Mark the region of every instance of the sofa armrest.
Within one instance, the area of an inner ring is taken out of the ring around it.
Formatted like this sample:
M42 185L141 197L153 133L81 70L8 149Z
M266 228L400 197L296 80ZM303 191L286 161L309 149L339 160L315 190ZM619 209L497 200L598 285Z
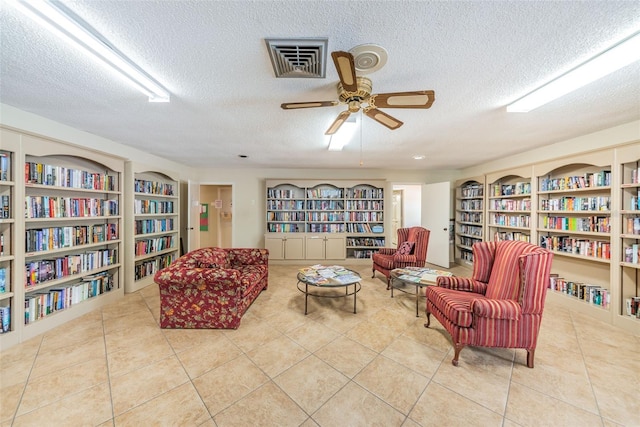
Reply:
M393 248L389 248L384 247L380 248L379 248L377 252L378 253L382 255L394 255L397 250L398 249Z
M517 320L521 317L522 310L520 305L516 301L510 300L499 300L493 299L479 298L472 301L470 308L474 315L494 319Z
M178 268L171 266L158 271L154 276L154 280L159 286L161 292L179 292L184 293L208 291L212 292L223 291L229 297L234 296L237 292L241 294L241 290L238 285L241 275L239 271L235 269L188 268Z
M249 248L230 248L226 250L229 256L229 262L232 267L246 265L268 265L269 252L267 249Z
M443 276L437 276L437 286L460 291L472 292L484 295L487 288L487 284L467 277Z

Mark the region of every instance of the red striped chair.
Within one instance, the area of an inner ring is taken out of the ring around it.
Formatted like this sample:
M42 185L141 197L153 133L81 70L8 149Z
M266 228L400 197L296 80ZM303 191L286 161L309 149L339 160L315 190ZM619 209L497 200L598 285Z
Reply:
M548 285L553 254L549 251L533 244L519 241L478 242L473 246L474 266L472 278L450 277L438 277L437 286L426 287L426 310L427 320L425 327L430 327L430 316L434 315L451 336L455 352L452 362L457 367L460 350L467 345L489 347L522 348L527 350L527 367L534 368L534 356Z
M425 265L429 240L430 230L420 227L411 227L397 229L397 248L380 248L372 257L372 278L376 277L374 272L379 271L386 277L388 290L389 286L390 271L397 268L412 267L424 267Z

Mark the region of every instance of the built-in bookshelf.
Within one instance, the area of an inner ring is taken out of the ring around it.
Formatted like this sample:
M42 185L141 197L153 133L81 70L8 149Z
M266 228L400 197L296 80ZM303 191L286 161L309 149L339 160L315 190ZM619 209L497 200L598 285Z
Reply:
M616 309L616 321L640 327L640 154L640 149L631 147L626 149L619 150L618 157L620 161L620 201L621 205L620 216L620 296Z
M126 249L126 271L125 292L134 292L153 283L153 277L156 272L169 265L179 257L179 184L177 176L171 172L154 170L151 166L133 162L126 162L126 186L132 190L128 197L127 209L129 213L126 223L126 233L130 240Z
M531 241L532 186L531 179L532 167L524 168L518 171L503 172L487 176L487 240L494 241L510 240Z
M569 162L564 159L535 166L537 181L537 237L539 245L555 253L552 269L554 279L550 294L552 299L558 294L560 301L590 314L603 321L611 322L612 288L611 284L612 232L612 179L613 149L572 157Z
M0 139L2 143L0 152L0 281L0 348L4 348L11 344L18 342L18 333L19 327L16 322L19 318L17 310L19 293L15 288L15 280L18 276L16 264L17 234L16 210L17 202L17 190L16 179L21 176L16 173L16 162L19 157L20 143L18 134L0 129Z
M121 185L125 162L120 159L64 143L21 134L22 155L12 163L21 165L24 204L22 208L20 253L17 262L23 265L24 273L12 279L14 286L20 286L16 316L20 318L21 340L27 339L123 296L122 269L122 196Z
M275 181L267 181L267 194L265 247L270 248L270 259L366 259L386 243L384 210L385 198L385 182L373 182L333 181L329 182L307 181ZM295 233L306 233L303 239L296 238Z
M485 239L485 176L481 177L471 178L456 182L456 206L455 239L454 254L456 262L465 265L473 265L473 259L472 247L474 243L484 241Z

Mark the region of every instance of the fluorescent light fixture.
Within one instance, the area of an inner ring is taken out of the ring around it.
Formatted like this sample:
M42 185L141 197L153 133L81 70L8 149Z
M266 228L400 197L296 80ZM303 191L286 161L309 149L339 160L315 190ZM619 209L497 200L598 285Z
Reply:
M411 157L415 160L422 160L426 158L426 156L421 154L416 154Z
M536 108L622 68L640 59L640 32L630 37L568 72L546 84L507 106L507 112L528 112Z
M347 145L352 138L356 131L358 124L354 116L354 120L348 120L344 122L338 131L334 134L330 136L330 141L328 149L330 151L341 151L345 145Z
M170 94L142 70L128 59L118 52L106 42L97 36L91 27L65 10L60 5L48 0L36 1L24 1L12 0L11 3L22 12L52 32L60 36L66 41L83 49L114 69L122 75L139 90L149 97L149 102L169 102Z

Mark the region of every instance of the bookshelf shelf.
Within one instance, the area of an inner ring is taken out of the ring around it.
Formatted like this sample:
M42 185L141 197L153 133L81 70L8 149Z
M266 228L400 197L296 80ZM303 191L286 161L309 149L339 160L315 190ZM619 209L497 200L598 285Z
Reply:
M17 321L19 315L17 307L20 303L15 282L16 278L21 276L17 273L17 264L16 256L18 244L17 239L18 232L16 219L17 215L15 207L19 205L17 201L22 199L18 195L18 190L16 183L17 175L15 171L16 163L20 157L20 146L19 135L4 130L0 130L1 147L0 152L0 349L18 341L20 326Z
M456 182L456 202L455 206L456 216L454 256L456 262L465 265L473 265L472 245L476 242L484 241L486 229L484 224L486 219L485 212L485 176L481 177L475 177L462 180Z
M525 167L491 174L486 176L487 212L486 219L487 223L486 238L491 241L512 240L531 241L531 235L532 185L531 178L533 169Z
M381 181L358 182L337 180L330 182L270 180L266 184L266 224L265 245L275 256L274 260L283 259L356 259L369 258L380 246L368 246L363 249L344 243L349 239L363 237L377 238L382 242L386 241L384 211L385 183ZM301 233L302 243L292 238L294 233Z
M125 223L127 237L130 241L126 247L126 257L127 263L125 267L127 278L125 285L125 293L134 292L153 283L153 276L158 270L171 264L179 255L179 181L177 173L172 171L159 170L151 165L128 161L125 166L125 187L132 190L127 198L126 211L130 214Z

